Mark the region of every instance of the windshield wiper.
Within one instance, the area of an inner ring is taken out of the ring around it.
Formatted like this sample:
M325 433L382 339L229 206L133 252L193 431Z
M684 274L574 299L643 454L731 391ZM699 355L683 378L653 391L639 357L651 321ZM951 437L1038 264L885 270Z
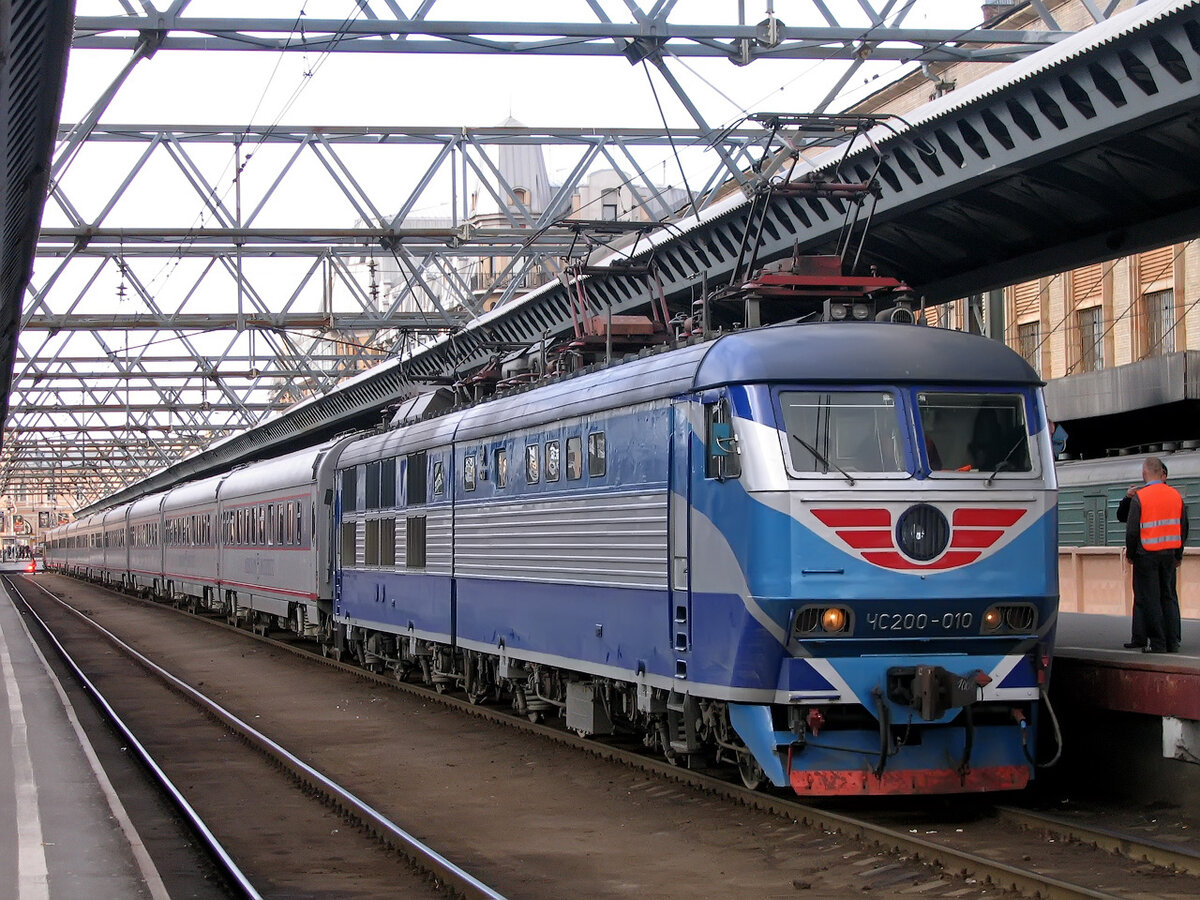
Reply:
M825 467L826 475L831 467L835 469L845 477L850 486L855 486L855 481L851 475L835 463L833 463L825 457L811 445L795 434L789 435L809 452L813 457Z
M985 482L985 486L990 487L1000 470L1006 466L1015 452L1019 448L1025 443L1026 439L1023 434L1001 460L994 471Z

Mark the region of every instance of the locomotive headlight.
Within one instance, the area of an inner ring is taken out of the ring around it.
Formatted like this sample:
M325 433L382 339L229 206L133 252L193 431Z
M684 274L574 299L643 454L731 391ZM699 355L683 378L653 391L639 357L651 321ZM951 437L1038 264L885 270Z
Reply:
M870 314L870 307L864 303L855 303L852 307L852 315L855 320L866 320Z
M995 631L1003 624L1004 616L999 608L994 607L988 609L985 613L983 619L984 630L989 631Z
M837 607L832 607L825 610L822 616L822 627L827 632L841 632L846 626L847 618L845 610Z
M848 313L848 309L845 304L837 303L830 304L829 311L830 317L834 320L843 320L847 318Z

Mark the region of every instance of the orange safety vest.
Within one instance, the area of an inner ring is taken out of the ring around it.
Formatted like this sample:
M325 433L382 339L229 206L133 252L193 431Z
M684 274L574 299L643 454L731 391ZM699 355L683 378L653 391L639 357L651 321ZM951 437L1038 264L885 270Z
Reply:
M1156 482L1139 489L1137 493L1141 510L1140 523L1140 543L1146 551L1176 549L1182 546L1181 520L1183 511L1183 501L1177 490L1161 482Z

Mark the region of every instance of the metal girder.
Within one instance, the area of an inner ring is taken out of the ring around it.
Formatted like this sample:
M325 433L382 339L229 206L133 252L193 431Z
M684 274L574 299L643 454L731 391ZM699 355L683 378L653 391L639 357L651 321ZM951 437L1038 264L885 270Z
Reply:
M905 28L892 24L870 3L860 0L859 6L870 13L866 26L846 17L844 25L830 15L828 24L789 26L773 15L761 24L698 24L670 22L665 14L652 17L643 12L635 22L444 21L383 17L348 20L219 18L184 16L78 16L74 46L81 49L136 49L147 33L155 36L159 49L347 53L491 54L622 57L633 61L665 53L682 58L723 58L740 65L764 59L852 60L866 53L877 59L908 61L916 56L930 61L975 59L987 47L987 61L1009 62L1063 39L1067 32L1048 26L1043 30Z
M242 328L272 330L361 331L369 329L407 329L430 330L428 317L421 313L361 314L343 314L320 317L304 313L283 314L275 313L244 315L225 313L207 313L150 315L133 313L124 315L116 314L85 315L81 314L58 315L48 314L31 316L22 327L26 331L51 331L57 333L76 331L90 332L99 331L125 332L140 331L212 331ZM463 317L454 317L452 324L463 321Z

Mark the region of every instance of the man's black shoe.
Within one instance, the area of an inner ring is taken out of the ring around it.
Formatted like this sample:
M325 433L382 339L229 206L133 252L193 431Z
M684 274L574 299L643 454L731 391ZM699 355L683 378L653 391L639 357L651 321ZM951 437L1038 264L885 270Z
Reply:
M1167 652L1172 653L1176 653L1180 652L1180 645L1175 645L1173 646L1168 646Z
M1127 642L1122 645L1126 649L1132 649L1145 648L1145 642Z

